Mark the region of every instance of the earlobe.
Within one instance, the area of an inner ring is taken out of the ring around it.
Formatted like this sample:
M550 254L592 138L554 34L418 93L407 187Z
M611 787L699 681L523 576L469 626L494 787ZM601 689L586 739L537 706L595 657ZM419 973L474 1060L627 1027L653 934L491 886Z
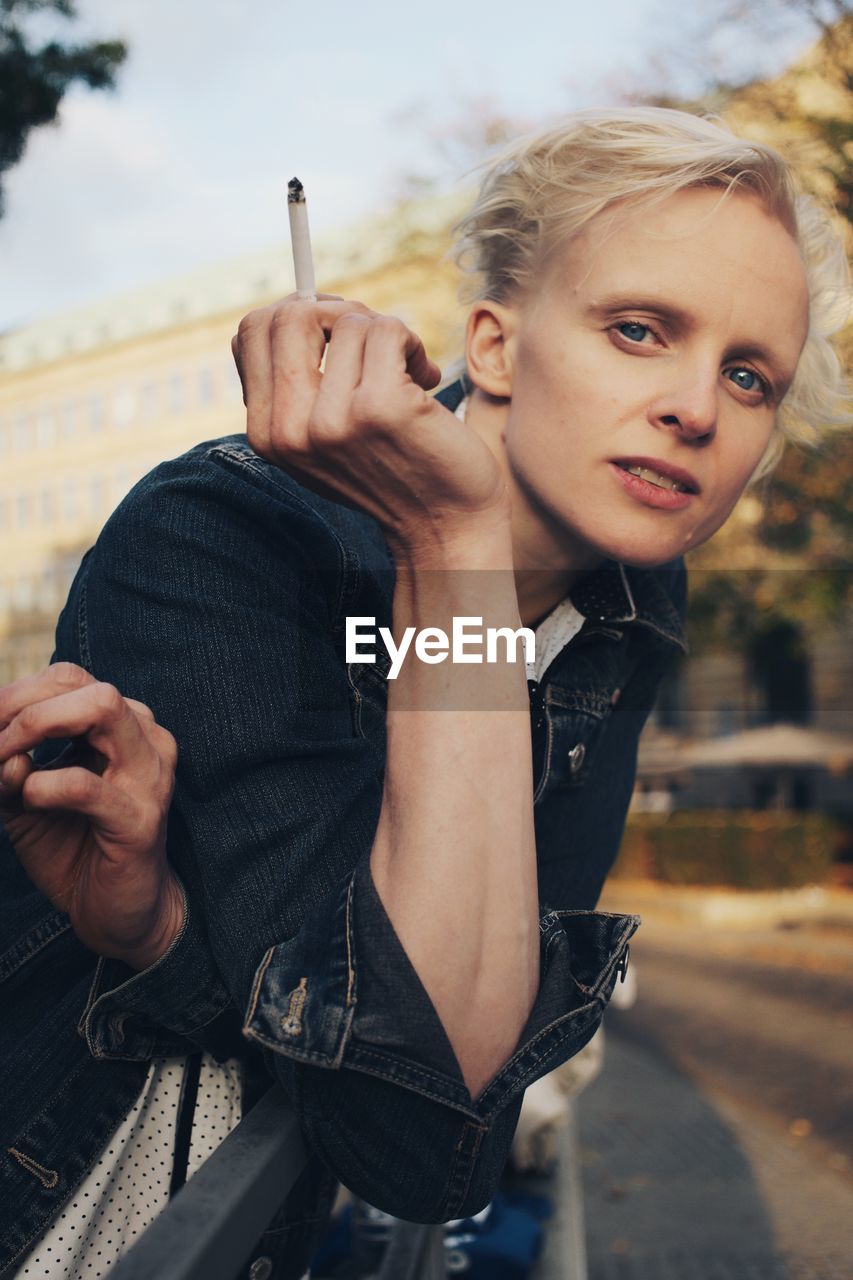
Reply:
M475 386L490 396L506 399L510 398L512 391L512 375L515 344L516 312L513 308L490 300L480 300L473 305L468 321L466 335L466 353L469 375Z

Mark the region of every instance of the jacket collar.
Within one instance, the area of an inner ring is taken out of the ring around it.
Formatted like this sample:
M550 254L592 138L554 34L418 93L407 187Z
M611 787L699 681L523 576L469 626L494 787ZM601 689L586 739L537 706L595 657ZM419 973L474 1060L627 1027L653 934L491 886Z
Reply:
M636 624L649 627L686 654L687 646L682 619L667 586L667 581L676 579L684 571L679 561L658 569L637 569L611 560L604 563L581 580L570 592L571 601L592 626Z
M656 569L629 568L613 560L607 561L582 579L570 593L571 602L591 624L597 626L639 624L650 628L686 653L687 647L681 616L667 587L668 579L673 581L684 571L679 562ZM436 393L436 398L453 413L473 389L468 376L464 373Z

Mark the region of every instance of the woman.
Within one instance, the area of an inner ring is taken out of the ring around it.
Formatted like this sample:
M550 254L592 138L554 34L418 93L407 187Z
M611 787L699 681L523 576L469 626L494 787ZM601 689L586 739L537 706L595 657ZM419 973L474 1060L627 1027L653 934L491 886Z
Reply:
M842 418L838 367L827 341L826 290L841 283L842 252L817 210L794 195L788 170L776 154L681 112L643 109L584 113L507 153L488 171L459 243L478 280L466 334L466 377L432 398L439 372L403 324L339 299L290 300L246 317L233 344L247 407L247 435L209 443L156 470L123 502L80 571L58 628L57 654L150 706L181 748L169 828L169 875L148 878L144 908L152 928L111 943L93 978L81 948L63 994L89 1044L72 1047L74 1091L48 1070L15 1103L8 1143L42 1169L70 1168L77 1182L152 1078L147 1064L203 1049L208 1061L239 1058L289 1092L313 1154L303 1183L262 1247L284 1277L299 1275L335 1176L375 1205L412 1220L442 1221L482 1207L501 1173L525 1086L583 1047L598 1025L637 920L591 911L617 849L634 775L637 740L662 674L683 641L683 553L717 531L749 481L772 465L784 442ZM441 639L461 617L495 629L536 628L537 657L526 673L499 647L497 662L437 660ZM59 1206L35 1195L19 1162L6 1200L14 1217L7 1260L20 1258ZM347 662L348 618L420 640L393 680L387 655ZM4 754L30 749L44 736L33 718L27 733L10 726ZM97 1124L85 1109L99 1089Z

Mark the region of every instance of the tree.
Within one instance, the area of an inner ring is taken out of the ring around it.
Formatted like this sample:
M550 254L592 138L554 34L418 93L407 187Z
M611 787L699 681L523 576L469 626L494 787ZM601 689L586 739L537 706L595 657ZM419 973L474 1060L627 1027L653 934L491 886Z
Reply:
M51 11L70 21L76 17L75 0L0 0L0 175L22 159L31 128L55 122L62 98L72 83L81 82L94 89L111 89L115 87L115 73L126 57L127 46L120 40L67 44L54 40L41 44L32 41L24 28L27 17L42 11ZM3 192L0 184L0 216L3 210Z
M853 438L849 432L835 432L815 452L789 448L777 470L757 487L713 541L691 555L691 640L694 650L710 647L737 649L750 658L762 650L762 638L794 624L805 635L817 636L828 624L850 615L853 599L850 549L853 536ZM792 159L802 186L837 211L840 231L853 241L853 20L847 0L755 0L747 6L737 0L722 0L702 13L702 22L715 23L715 31L742 32L741 47L756 48L759 31L766 41L793 19L807 20L818 39L813 48L777 77L730 80L706 75L703 96L689 100L669 91L638 95L645 101L723 115L738 133L770 143ZM837 343L846 364L853 352L853 329L849 326Z

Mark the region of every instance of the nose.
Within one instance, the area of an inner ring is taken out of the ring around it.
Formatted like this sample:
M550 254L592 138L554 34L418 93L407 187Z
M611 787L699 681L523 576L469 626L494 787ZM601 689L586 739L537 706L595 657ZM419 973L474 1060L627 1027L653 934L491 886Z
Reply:
M648 421L658 428L669 430L688 441L705 444L710 442L716 433L718 409L718 371L716 366L713 371L703 369L683 370L684 376L680 382L670 386L648 406Z

